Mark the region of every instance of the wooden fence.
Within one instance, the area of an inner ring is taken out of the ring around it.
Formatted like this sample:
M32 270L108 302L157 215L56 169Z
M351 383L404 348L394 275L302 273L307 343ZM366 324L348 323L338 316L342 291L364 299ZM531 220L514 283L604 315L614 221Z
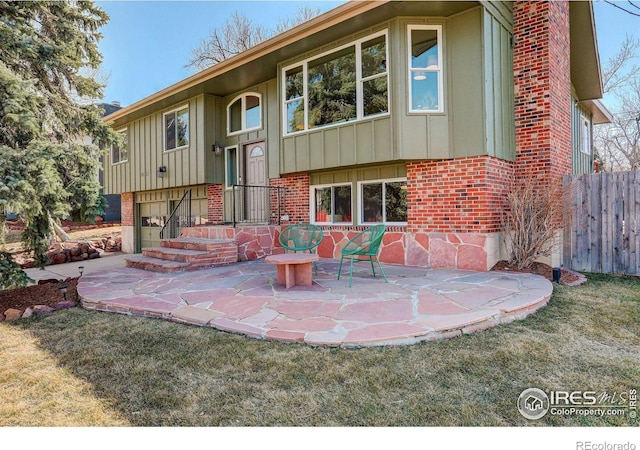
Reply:
M565 266L575 271L615 274L640 275L640 171L565 176L563 181L565 185L572 185L573 189L572 207L564 228L563 262Z

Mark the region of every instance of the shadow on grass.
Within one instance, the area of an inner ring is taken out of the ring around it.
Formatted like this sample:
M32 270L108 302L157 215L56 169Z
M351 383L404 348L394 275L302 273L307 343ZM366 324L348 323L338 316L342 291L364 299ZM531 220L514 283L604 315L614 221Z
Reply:
M535 422L521 417L515 403L522 390L533 386L545 390L593 390L599 392L620 392L639 387L640 369L640 282L634 279L590 276L588 284L573 288L557 286L549 305L525 320L459 338L404 347L386 347L343 350L255 340L214 330L143 318L87 311L78 308L10 325L33 334L58 363L92 386L96 395L110 403L124 419L137 426L523 426L527 425L594 426L622 426L638 424L626 417L547 416Z

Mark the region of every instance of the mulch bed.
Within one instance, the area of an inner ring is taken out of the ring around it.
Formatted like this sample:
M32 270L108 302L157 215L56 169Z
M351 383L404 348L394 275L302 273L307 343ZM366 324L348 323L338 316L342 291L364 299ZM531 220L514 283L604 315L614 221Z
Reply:
M66 280L34 285L8 290L0 291L0 314L9 309L16 309L24 312L28 308L37 305L44 305L55 309L58 304L65 299L59 287L67 286L66 300L78 303L78 299L77 288L78 278L67 278Z
M551 266L541 263L534 263L526 269L519 269L515 266L510 264L506 261L502 260L497 263L490 271L506 271L526 273L530 273L542 276L550 281L553 281L553 270ZM561 283L567 285L572 285L583 280L581 276L572 271L562 268L561 269Z

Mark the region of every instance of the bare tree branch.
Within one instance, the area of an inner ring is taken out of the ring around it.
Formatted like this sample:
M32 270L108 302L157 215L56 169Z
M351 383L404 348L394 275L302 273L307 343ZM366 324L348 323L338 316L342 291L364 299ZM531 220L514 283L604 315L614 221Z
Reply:
M609 0L605 0L605 3L609 4L615 7L616 8L621 10L629 14L640 17L640 13L637 13L633 11L631 11L621 6L615 2ZM640 9L637 5L633 4L633 2L629 1L628 2L634 7Z
M191 57L185 67L201 70L216 64L245 51L279 33L311 19L319 14L320 10L305 6L300 6L294 17L289 19L280 19L274 31L256 24L243 14L237 11L232 14L231 18L226 20L224 26L210 29L208 38L202 40L199 45L191 50Z

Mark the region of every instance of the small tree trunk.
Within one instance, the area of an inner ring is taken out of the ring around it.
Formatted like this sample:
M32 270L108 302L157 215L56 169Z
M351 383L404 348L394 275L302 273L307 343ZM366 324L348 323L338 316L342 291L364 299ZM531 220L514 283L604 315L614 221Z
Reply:
M71 240L71 239L67 233L51 218L49 218L51 226L55 233L55 234L59 240L63 242L67 242Z

